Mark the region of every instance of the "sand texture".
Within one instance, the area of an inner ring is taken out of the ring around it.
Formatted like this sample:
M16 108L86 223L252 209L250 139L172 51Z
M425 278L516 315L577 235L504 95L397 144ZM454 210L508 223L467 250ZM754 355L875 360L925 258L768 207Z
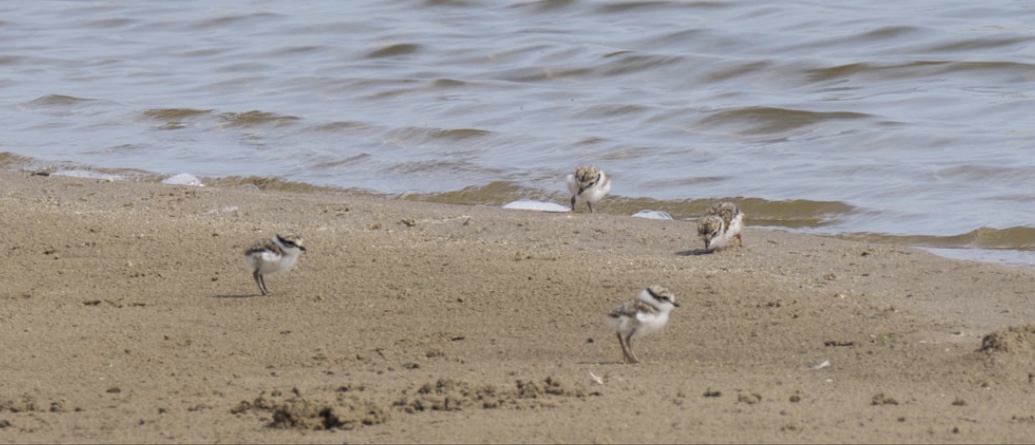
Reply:
M0 174L0 212L3 216L0 310L0 442L209 443L424 443L913 442L1035 442L1034 271L946 259L906 247L870 244L756 228L748 215L743 247L702 255L693 222L649 220L607 213L606 198L595 213L555 214L366 197L325 191L299 193L251 188L191 187L138 182L112 182L11 172ZM654 282L670 288L680 304L663 332L634 341L641 365L626 365L604 315ZM293 271L266 277L271 295L262 297L240 257L246 246L279 232L301 233L308 248Z

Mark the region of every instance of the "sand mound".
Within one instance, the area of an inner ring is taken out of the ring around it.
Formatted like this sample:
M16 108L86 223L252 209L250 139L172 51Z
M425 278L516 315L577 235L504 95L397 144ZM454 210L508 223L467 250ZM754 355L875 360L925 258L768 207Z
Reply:
M599 396L599 392L591 392L579 389L568 389L558 379L548 377L541 382L517 380L513 388L501 389L493 385L474 385L464 382L446 378L441 378L434 383L424 384L414 391L408 390L392 405L408 413L414 413L424 411L459 411L469 408L491 409L500 408L534 408L555 406L555 400L559 398L584 398L590 396Z
M297 388L293 388L286 397L280 390L271 391L268 395L264 393L251 402L243 401L230 411L234 414L243 414L253 412L269 412L272 416L271 420L263 416L263 420L269 420L267 426L272 428L314 430L326 430L335 429L352 430L365 425L374 425L383 423L388 420L387 414L380 406L347 393L351 391L349 387L341 387L336 390L332 400L327 397L308 398L303 396Z
M1003 382L1020 382L1035 383L1035 323L1018 326L1012 326L983 336L981 348L976 352L992 380Z
M1035 354L1035 323L1021 326L1014 326L985 335L982 340L982 345L980 351L988 353L1003 354L1021 354L1028 355Z

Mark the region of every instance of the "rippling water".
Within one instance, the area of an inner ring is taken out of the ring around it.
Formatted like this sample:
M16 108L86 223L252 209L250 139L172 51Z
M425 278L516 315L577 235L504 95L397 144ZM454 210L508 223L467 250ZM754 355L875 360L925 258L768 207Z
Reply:
M949 255L1035 264L1035 228L1028 217L1035 197L1035 155L1030 117L1035 107L1035 3L1012 1L910 0L841 5L807 1L463 1L235 1L217 2L48 1L0 3L0 118L5 124L0 161L9 168L86 168L133 177L189 172L215 182L300 183L450 202L497 204L523 198L565 202L563 178L576 164L597 164L613 178L612 197L599 206L606 213L631 213L644 208L663 210L678 218L695 216L715 198L737 198L752 224L934 247L992 249L952 251Z

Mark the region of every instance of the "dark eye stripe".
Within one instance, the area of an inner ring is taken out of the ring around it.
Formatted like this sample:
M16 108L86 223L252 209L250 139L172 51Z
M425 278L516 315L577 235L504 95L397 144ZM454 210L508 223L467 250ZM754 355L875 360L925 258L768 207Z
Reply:
M286 246L293 247L299 247L295 241L286 239L278 235L277 238L280 242Z
M667 295L660 295L654 292L651 288L646 288L647 292L653 297L660 300L671 301L671 297Z

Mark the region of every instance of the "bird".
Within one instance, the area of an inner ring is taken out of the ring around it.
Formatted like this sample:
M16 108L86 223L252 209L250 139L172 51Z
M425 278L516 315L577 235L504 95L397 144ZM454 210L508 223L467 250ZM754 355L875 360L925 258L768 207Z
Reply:
M609 193L611 185L609 179L604 172L594 166L580 166L575 169L574 173L567 176L567 183L569 191L572 193L571 204L571 211L575 211L577 201L585 201L591 213L594 213L593 204L601 199Z
M742 246L741 232L744 225L743 221L744 215L736 204L730 201L721 201L710 207L698 222L698 233L705 244L705 250L710 251L721 250L731 246Z
M265 275L286 271L292 268L301 253L307 251L303 244L303 239L301 235L289 234L283 235L277 234L272 238L257 241L244 251L243 259L246 267L252 271L253 277L263 296L269 294L264 279Z
M674 300L674 294L665 287L655 284L642 290L636 299L624 302L608 315L608 321L610 326L615 332L622 349L624 362L632 364L640 363L632 349L631 340L635 337L645 336L658 331L667 324L670 312L679 305Z

